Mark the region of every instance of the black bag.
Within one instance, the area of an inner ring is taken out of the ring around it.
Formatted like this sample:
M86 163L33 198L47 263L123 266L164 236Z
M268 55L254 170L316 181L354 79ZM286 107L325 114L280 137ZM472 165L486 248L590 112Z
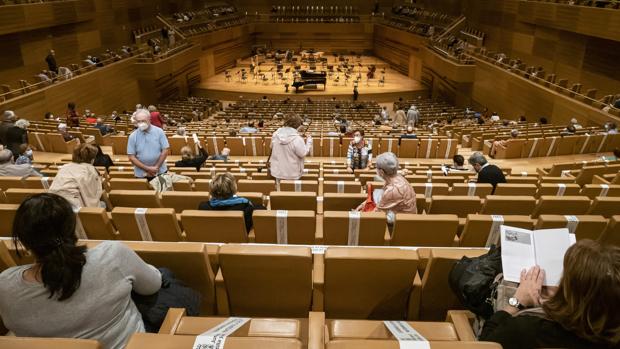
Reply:
M449 283L452 290L463 305L469 310L477 315L487 319L493 314L493 284L497 275L502 272L501 255L501 249L492 244L488 253L484 255L474 258L463 257L459 262L455 263L449 275Z
M155 295L145 296L132 292L132 298L142 316L146 332L153 333L157 333L165 318L169 308L185 308L188 316L195 316L199 315L201 302L201 295L196 291L188 287L181 281L175 278L173 273L169 269L163 268L159 268L162 275L162 287Z

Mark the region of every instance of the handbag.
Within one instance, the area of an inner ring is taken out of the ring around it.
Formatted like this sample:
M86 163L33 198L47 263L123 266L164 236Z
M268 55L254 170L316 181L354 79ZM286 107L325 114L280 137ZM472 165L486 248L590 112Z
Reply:
M372 184L368 183L367 186L367 197L365 202L364 202L362 207L361 212L373 212L375 211L377 206L374 200Z

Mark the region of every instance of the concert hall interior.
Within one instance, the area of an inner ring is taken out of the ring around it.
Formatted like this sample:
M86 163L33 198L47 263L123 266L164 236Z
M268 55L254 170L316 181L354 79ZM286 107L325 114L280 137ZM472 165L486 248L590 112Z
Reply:
M620 346L620 0L0 0L0 349L420 349L599 349Z

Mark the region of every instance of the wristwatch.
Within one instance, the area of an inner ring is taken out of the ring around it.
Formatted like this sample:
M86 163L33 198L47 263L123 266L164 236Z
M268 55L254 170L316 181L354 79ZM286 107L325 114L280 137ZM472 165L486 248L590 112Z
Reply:
M508 303L509 305L518 309L519 310L524 310L526 307L519 302L517 298L513 297L511 297L510 299L509 297Z

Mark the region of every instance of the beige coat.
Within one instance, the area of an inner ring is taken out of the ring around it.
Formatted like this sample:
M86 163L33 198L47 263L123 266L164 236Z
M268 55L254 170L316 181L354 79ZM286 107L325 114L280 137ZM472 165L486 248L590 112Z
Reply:
M97 170L92 165L83 163L69 163L60 168L49 189L49 192L62 196L70 202L74 208L87 207L99 207L100 200L103 193L101 178Z

